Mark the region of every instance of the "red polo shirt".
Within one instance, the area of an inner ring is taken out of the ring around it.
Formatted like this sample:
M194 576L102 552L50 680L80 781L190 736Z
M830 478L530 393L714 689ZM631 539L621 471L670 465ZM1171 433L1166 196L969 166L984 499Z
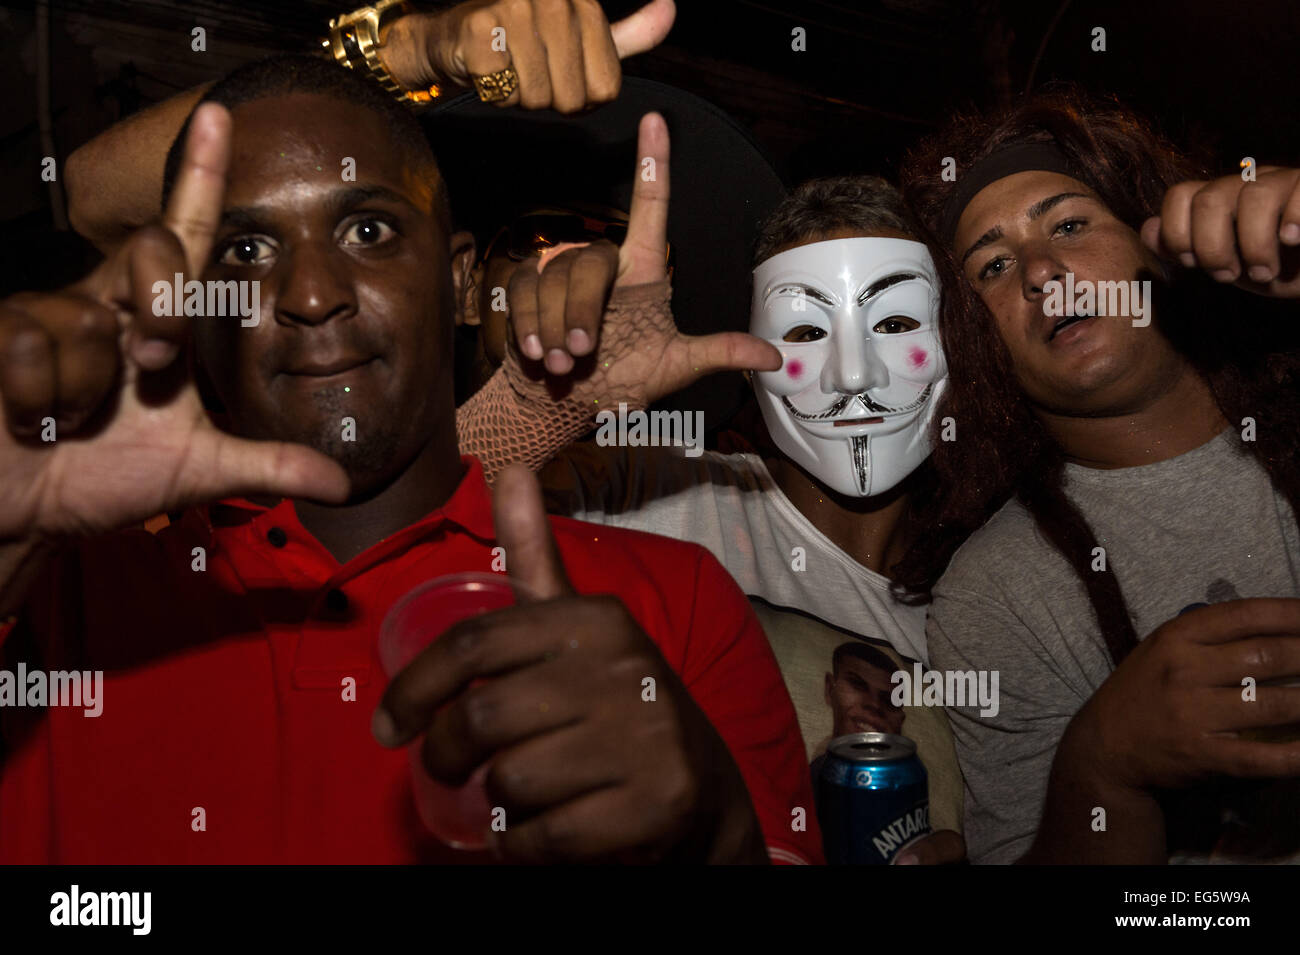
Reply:
M291 501L267 510L240 499L193 510L157 535L130 530L88 541L49 568L0 650L4 669L103 670L102 715L88 718L81 707L0 709L6 751L0 777L0 863L398 863L483 860L444 848L425 831L416 814L406 753L380 748L368 729L386 682L377 656L377 630L389 606L418 584L442 574L491 568L494 540L489 493L476 459L464 458L470 470L446 505L342 565L299 523ZM748 785L773 860L821 862L807 767L794 710L767 641L741 592L711 555L695 544L552 517L554 534L570 578L578 592L616 594L648 634L727 743ZM802 806L808 830L791 831ZM355 702L343 688L347 677L355 679ZM198 548L202 547L207 569L197 571Z

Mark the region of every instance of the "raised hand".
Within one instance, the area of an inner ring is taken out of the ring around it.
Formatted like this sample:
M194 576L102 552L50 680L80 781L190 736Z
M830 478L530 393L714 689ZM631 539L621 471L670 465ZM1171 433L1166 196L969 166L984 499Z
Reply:
M589 405L605 407L624 399L634 406L643 406L683 388L705 375L724 370L775 370L781 366L781 355L772 345L746 333L728 332L693 337L678 332L666 302L667 288L659 292L662 309L609 309L611 291L642 298L657 292L649 287L667 280L667 228L670 192L668 126L657 112L643 116L638 131L638 158L626 239L620 248L604 241L552 253L541 261L525 261L513 274L507 295L515 347L523 360L512 355L530 377L570 374L573 394Z
M268 494L341 502L349 492L346 474L338 464L310 448L283 443L246 441L219 431L208 418L188 369L186 348L191 318L156 316L154 283L165 282L169 290L177 273L199 279L207 262L221 213L226 171L229 161L231 119L225 108L207 103L194 114L181 171L161 225L141 229L86 279L54 294L19 293L0 304L0 404L7 427L0 430L0 542L47 536L86 535L138 522L165 511L233 495Z
M418 89L437 82L470 88L475 77L513 68L518 76L518 88L496 105L572 112L617 98L621 83L621 59L655 48L669 32L676 15L673 0L654 0L621 21L610 24L597 0L470 0L441 13L412 15L398 19L384 37L381 58L395 81L405 89Z
M1255 293L1284 298L1300 297L1300 169L1265 166L1259 168L1255 182L1245 182L1236 174L1209 181L1190 181L1175 185L1166 193L1159 216L1146 220L1141 231L1143 241L1154 251L1189 268L1205 268L1217 281L1230 282Z
M496 536L507 551L518 605L461 622L444 634L391 681L375 718L376 737L386 746L401 746L422 735L424 764L433 777L452 786L462 784L481 763L488 762L487 789L492 805L506 809L506 830L496 835L496 852L514 862L655 861L666 857L716 862L766 862L761 831L742 777L725 744L642 629L616 597L576 595L566 575L543 508L536 477L516 465L502 473L493 491ZM641 698L646 676L655 679L657 698L652 705Z

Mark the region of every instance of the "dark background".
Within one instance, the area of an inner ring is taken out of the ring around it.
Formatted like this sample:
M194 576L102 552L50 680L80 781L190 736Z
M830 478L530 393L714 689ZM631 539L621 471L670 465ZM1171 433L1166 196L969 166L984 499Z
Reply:
M1230 173L1244 156L1294 165L1300 158L1295 59L1300 50L1300 6L1293 0L1265 0L1239 6L1224 3L1108 0L678 0L678 21L664 46L627 62L626 71L683 87L712 101L740 120L769 152L787 182L843 171L895 172L907 146L955 108L994 106L1052 79L1074 79L1099 92L1113 93L1147 113L1175 141L1204 153ZM277 51L311 49L330 17L359 5L359 0L265 3L225 0L178 4L151 0L74 0L49 4L48 120L54 155L61 159L117 119L249 60ZM55 286L79 275L91 260L80 243L58 227L60 198L40 177L42 146L38 74L37 3L0 5L0 81L4 93L0 127L0 217L0 291ZM198 24L207 30L207 52L191 52L189 31ZM607 0L611 20L640 6L637 0ZM807 52L791 51L791 30L807 30ZM1094 27L1106 30L1106 52L1091 51Z

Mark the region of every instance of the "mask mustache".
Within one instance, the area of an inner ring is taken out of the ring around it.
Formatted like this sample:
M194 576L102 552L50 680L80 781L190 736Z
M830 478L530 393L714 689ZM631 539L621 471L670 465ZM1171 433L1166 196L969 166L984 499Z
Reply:
M796 419L806 421L823 421L841 417L854 401L858 401L870 415L889 415L906 413L920 408L929 398L934 384L929 383L915 400L903 406L891 406L881 404L875 401L866 393L844 396L836 400L827 410L813 414L801 412L793 406L788 397L782 397L783 405Z

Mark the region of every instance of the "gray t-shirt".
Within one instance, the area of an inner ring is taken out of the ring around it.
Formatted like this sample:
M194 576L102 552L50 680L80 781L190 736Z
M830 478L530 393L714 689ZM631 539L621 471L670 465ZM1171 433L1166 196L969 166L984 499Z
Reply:
M932 667L941 670L997 670L1000 678L1000 705L995 716L981 717L975 705L949 709L966 788L966 837L973 862L1010 863L1028 851L1039 823L1054 753L1069 721L1113 669L1083 584L1063 556L1045 539L1026 510L1013 499L961 547L935 590L927 630ZM1272 487L1265 471L1243 449L1238 431L1232 429L1184 455L1146 466L1109 470L1066 465L1066 492L1085 516L1119 582L1137 634L1141 638L1191 605L1241 598L1300 596L1300 536L1291 507ZM1200 861L1195 851L1173 861ZM1290 803L1291 816L1300 816L1300 803Z

